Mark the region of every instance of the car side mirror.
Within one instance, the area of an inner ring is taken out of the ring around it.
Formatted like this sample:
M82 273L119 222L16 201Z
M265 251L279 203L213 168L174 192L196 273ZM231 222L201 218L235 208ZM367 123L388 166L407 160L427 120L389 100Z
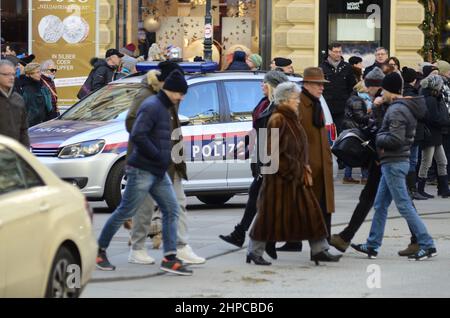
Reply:
M182 126L186 126L190 124L190 118L186 116L180 114L178 115L181 125Z

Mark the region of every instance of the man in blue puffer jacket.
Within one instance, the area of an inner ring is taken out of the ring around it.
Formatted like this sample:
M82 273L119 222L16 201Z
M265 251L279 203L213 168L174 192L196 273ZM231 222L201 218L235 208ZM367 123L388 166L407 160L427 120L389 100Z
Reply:
M179 207L171 180L167 173L168 168L171 162L171 129L169 109L175 105L179 104L188 90L188 86L183 74L176 69L167 78L162 90L158 94L145 99L140 109L130 137L134 147L126 168L127 180L127 185L120 204L104 226L98 242L99 246L97 261L97 268L108 271L116 270L114 266L110 264L106 255L106 251L113 237L124 222L134 216L149 192L157 203L161 210L163 218L163 234L164 258L161 264L161 270L181 275L192 275L192 271L186 268L180 260L176 258L177 250L177 230Z

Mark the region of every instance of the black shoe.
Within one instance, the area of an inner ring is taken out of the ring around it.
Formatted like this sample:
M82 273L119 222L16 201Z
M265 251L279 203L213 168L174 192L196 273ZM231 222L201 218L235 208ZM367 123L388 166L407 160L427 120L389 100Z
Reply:
M246 263L251 264L252 260L255 264L256 265L269 266L271 265L271 263L266 261L262 256L258 256L252 253L248 254L247 253Z
M437 256L437 252L436 248L430 248L426 250L421 249L416 253L415 254L408 257L409 260L416 261L421 261Z
M115 271L116 267L111 264L108 259L106 254L106 250L102 249L100 249L99 248L98 253L96 260L96 265L97 269L104 271Z
M351 244L351 247L357 251L364 254L368 256L369 259L376 259L378 252L374 249L370 247L369 247L365 244L361 244L357 245L355 244Z
M311 255L311 261L314 261L317 266L318 266L320 261L325 262L339 262L339 261L342 256L343 255L334 255L330 253L327 251L323 251L319 253L314 255Z
M266 245L265 250L268 255L273 259L276 260L277 258L277 254L275 246L277 244L274 242L267 242Z
M429 199L425 196L424 196L417 192L412 192L411 195L413 200L421 201L422 200L427 200Z
M439 176L438 179L438 196L440 196L443 198L449 198L450 196L450 190L448 184L448 176Z
M432 199L434 198L434 196L429 194L425 192L426 179L422 178L418 178L418 193L423 196L427 198Z
M286 242L282 247L276 248L276 251L289 252L301 252L302 250L302 242Z
M220 238L226 242L236 246L240 248L244 245L245 239L245 231L241 230L239 226L240 225L236 226L234 231L228 235L219 235L219 239Z

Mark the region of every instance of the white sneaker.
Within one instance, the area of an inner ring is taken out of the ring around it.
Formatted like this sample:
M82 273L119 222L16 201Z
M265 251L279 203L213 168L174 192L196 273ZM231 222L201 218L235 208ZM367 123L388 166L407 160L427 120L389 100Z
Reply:
M182 248L178 249L177 250L177 258L181 260L186 264L197 265L204 264L206 261L206 259L198 256L193 252L192 248L188 245L187 245Z
M136 251L131 249L129 255L128 262L134 264L146 265L150 265L155 264L155 260L151 257L150 257L145 249L143 250L136 250Z

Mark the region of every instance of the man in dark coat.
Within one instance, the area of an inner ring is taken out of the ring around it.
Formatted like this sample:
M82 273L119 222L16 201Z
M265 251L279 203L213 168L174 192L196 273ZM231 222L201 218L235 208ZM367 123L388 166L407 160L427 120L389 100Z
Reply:
M16 92L14 92L15 67L12 63L6 60L1 60L0 63L0 134L15 139L26 147L29 148L28 126L27 115L23 98Z
M188 86L183 74L175 70L166 81L161 91L156 95L146 99L140 109L130 137L134 146L132 154L128 157L127 175L128 179L126 188L119 206L106 223L98 241L99 249L97 259L97 267L102 270L109 271L116 270L107 258L106 251L113 237L125 221L133 217L149 193L157 202L161 210L163 218L163 239L164 257L160 267L161 270L181 275L193 275L191 271L176 257L177 253L176 243L179 207L173 187L167 172L171 161L172 144L171 139L170 108L179 103L187 92Z
M363 77L365 78L367 74L368 74L376 67L382 69L383 64L385 64L387 63L389 58L389 54L388 50L382 47L380 47L376 49L375 54L375 63L365 69Z
M342 130L342 124L345 117L345 106L346 102L352 93L353 89L357 82L351 66L343 60L342 53L342 45L338 43L334 43L329 46L328 54L328 58L322 62L320 66L324 73L326 80L330 82L325 84L325 88L323 95L329 107L338 132L339 134Z
M437 255L434 242L413 204L408 194L405 180L409 169L410 148L413 142L416 129L417 120L425 118L426 112L425 100L422 96L414 98L402 98L403 79L397 72L386 75L383 81L383 99L389 105L381 127L376 138L376 144L381 164L382 176L374 204L375 212L369 236L365 244L351 245L355 250L366 255L371 259L375 259L381 246L389 207L394 200L401 215L405 218L410 229L417 238L420 249L408 259L419 261L433 257Z

